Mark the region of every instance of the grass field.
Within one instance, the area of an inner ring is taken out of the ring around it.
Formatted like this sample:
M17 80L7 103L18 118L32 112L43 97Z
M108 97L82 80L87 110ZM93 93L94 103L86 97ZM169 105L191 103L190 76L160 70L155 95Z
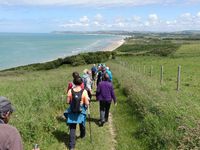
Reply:
M135 137L137 137L147 144L149 149L188 149L199 148L200 141L198 140L199 134L199 128L198 124L200 115L200 82L199 78L200 72L199 70L200 66L200 44L194 43L196 44L183 44L174 54L169 57L164 57L149 55L151 56L119 56L115 62L109 62L115 75L119 80L121 86L125 87L128 94L130 104L135 114L142 123L137 129ZM178 65L181 65L181 85L179 93L176 91L177 71ZM162 86L160 83L160 70L162 64L164 68L164 77ZM153 69L151 77L150 75L150 71L151 65ZM145 71L143 70L145 65Z
M22 135L25 149L31 149L35 143L39 144L40 148L44 150L62 150L67 149L68 141L69 135L68 137L69 130L61 116L66 108L67 108L65 90L69 81L71 80L71 74L74 70L81 72L87 66L75 67L64 66L57 69L47 71L27 72L17 73L13 72L1 73L0 78L0 94L10 98L16 108L16 112L14 112L12 117L11 122L19 130ZM97 120L99 119L98 108L98 103L94 101L91 105L92 129L92 133L93 143L90 143L88 124L87 125L87 133L86 138L82 140L77 139L76 149L80 149L96 150L100 149L111 150L112 144L108 130L108 124L103 128L99 128L97 124ZM79 136L79 127L77 127L77 136Z
M87 129L86 138L82 140L77 138L76 149L99 150L109 150L114 148L120 150L126 150L130 149L139 150L151 149L149 150L178 149L199 149L200 145L200 127L199 123L200 113L200 82L199 78L200 74L200 45L198 41L181 41L163 42L165 48L173 47L173 51L169 50L166 57L162 57L163 51L152 52L154 44L158 44L157 48L161 49L162 45L159 44L160 38L158 41L154 39L154 43L149 45L147 40L136 39L135 41L128 41L128 47L124 46L121 47L120 53L115 60L110 60L106 62L113 72L115 90L118 102L118 107L111 106L111 110L114 130L116 135L115 139L116 143L113 142L113 138L110 132L110 127L107 123L103 128L98 127L97 122L99 118L99 110L98 102L93 101L91 104L91 113L92 133L93 143L90 142L88 122ZM13 115L10 123L16 126L22 135L25 149L31 149L35 143L39 144L40 148L44 150L62 150L67 148L69 137L68 135L69 131L62 117L63 112L69 106L65 103L66 95L65 90L68 83L71 79L71 72L76 71L81 73L83 69L92 67L89 65L74 67L67 65L62 65L60 68L43 71L26 71L22 69L4 72L0 72L0 94L11 99L16 109ZM181 82L180 91L176 92L177 68L181 64ZM160 65L164 66L163 85L160 84ZM137 53L137 56L127 54L123 56L123 52L133 53ZM178 47L174 47L172 43L179 43ZM152 68L152 75L150 75L150 68ZM77 126L77 136L79 135L78 128ZM141 46L145 40L145 46ZM137 44L137 46L133 46L133 52L131 46Z
M66 103L66 95L65 90L68 83L71 79L71 73L74 71L82 72L84 68L90 68L92 65L76 67L71 67L66 65L56 69L45 71L36 71L32 72L22 71L16 71L0 72L0 93L12 100L14 107L15 105L16 111L12 114L11 124L17 127L21 134L23 139L25 149L31 149L35 143L39 144L39 147L44 150L62 150L67 149L69 138L69 130L62 117L63 112L68 106ZM118 149L130 149L133 143L137 149L141 149L141 144L136 144L138 140L132 140L132 132L128 132L133 129L129 123L135 126L136 125L132 118L127 111L125 115L123 109L125 104L122 102L126 100L118 86L115 86L117 96L119 101L116 109L111 107L111 111L113 112L113 126L116 127L117 137L116 135L117 144L113 143L108 123L103 127L98 127L99 111L99 104L93 99L90 110L91 112L92 139L92 143L90 142L89 129L89 125L87 121L86 138L82 140L78 138L77 139L76 149L99 150L109 150L115 147ZM79 137L79 128L77 125L77 137ZM126 146L124 148L124 142L126 142ZM128 116L125 119L124 116Z

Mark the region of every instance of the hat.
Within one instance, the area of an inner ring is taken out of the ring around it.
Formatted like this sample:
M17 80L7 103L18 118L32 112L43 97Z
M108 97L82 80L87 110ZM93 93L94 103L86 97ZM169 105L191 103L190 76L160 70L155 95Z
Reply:
M13 112L15 110L12 106L11 103L6 97L0 96L0 113L9 112L7 111Z
M88 70L89 69L84 69L83 72L85 74L87 74Z

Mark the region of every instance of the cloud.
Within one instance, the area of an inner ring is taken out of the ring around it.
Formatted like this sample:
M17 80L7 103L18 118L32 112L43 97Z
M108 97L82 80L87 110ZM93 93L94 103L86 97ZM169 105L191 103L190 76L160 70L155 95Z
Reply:
M78 19L78 21L73 21L71 20L61 25L63 27L68 29L68 27L73 28L71 29L78 27L90 27L87 29L96 30L101 30L99 29L108 30L127 30L132 31L130 30L139 31L174 31L200 29L200 12L199 12L194 15L190 13L187 12L182 14L171 20L169 19L161 19L158 14L152 13L143 18L139 16L132 16L131 18L127 18L123 16L117 17L113 19L107 19L100 14L95 15L95 16L90 18L90 19L86 16L84 16Z
M87 24L89 23L89 18L86 16L84 16L79 19L80 23Z
M142 0L72 0L74 1L70 0L0 0L0 5L34 5L38 6L53 5L77 5L94 6L112 6L121 5L136 6L154 4L164 4L162 5L171 4L176 4L181 2L178 0ZM196 0L190 0L192 4L193 3L195 2L196 3L200 1Z
M100 14L98 14L94 17L96 21L103 21L103 16Z
M132 19L134 22L141 22L141 17L139 16L133 16Z
M70 20L66 22L59 25L59 27L65 28L69 27L73 28L74 27L86 27L90 26L89 22L90 22L89 18L86 16L82 16L84 17L79 18L79 21L76 21Z
M200 19L200 12L198 12L197 14L197 18L198 16Z

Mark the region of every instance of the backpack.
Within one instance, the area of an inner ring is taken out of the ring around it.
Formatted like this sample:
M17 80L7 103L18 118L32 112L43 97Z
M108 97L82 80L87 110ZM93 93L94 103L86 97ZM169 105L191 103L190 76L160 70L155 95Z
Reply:
M87 77L83 76L82 78L84 85L84 89L87 89Z
M72 87L71 91L72 93L72 100L70 104L70 108L73 113L81 113L81 106L80 105L82 94L84 90L82 89L81 91L77 92L74 91Z
M92 72L96 73L97 71L97 69L94 65L91 70Z

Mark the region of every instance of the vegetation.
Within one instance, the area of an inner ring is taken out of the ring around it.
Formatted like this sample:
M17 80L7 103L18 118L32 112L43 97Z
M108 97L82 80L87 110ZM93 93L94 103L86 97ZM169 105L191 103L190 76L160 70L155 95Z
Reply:
M69 64L73 66L75 66L87 64L98 63L107 61L110 58L114 58L115 56L115 52L100 51L98 52L92 52L79 54L74 56L70 56L62 59L63 58L60 58L56 60L44 63L40 63L32 64L24 66L17 67L5 70L5 71L18 70L27 70L31 71L44 70L48 70L57 68L65 64Z
M199 77L200 73L199 69L200 65L199 53L200 54L199 44L189 43L191 44L182 44L178 50L168 57L152 56L123 56L117 57L116 61L110 61L110 66L112 66L113 73L119 81L120 85L125 88L129 103L132 107L132 115L136 115L139 122L141 122L134 133L134 137L143 141L148 147L148 149L198 149L200 142L197 137L199 137L199 125L200 109L199 96L200 82ZM176 88L177 68L180 64L182 68L181 79L181 90L177 93ZM160 66L164 65L164 83L160 86ZM150 77L150 68L153 67L153 73Z
M159 39L146 38L138 39L131 38L126 40L128 41L123 45L118 48L117 47L117 51L122 52L126 52L137 54L141 54L145 55L154 54L161 56L167 56L174 53L180 46L180 44L174 43L173 43L170 41L163 40Z
M77 149L86 149L90 150L99 149L111 149L115 146L118 150L135 149L149 149L154 150L163 149L199 149L200 145L199 134L200 129L199 125L200 111L200 82L199 78L200 74L200 45L198 40L193 38L189 40L183 39L182 34L177 37L171 35L164 37L164 33L157 38L158 34L149 39L149 34L144 36L139 35L135 38L130 38L126 39L126 43L117 49L116 52L102 52L82 54L42 64L36 64L15 68L5 71L0 72L0 94L6 96L12 100L17 111L13 115L11 123L18 128L22 135L24 141L25 149L31 149L34 143L38 143L42 149L57 149L64 150L68 142L68 129L62 117L63 112L66 108L65 100L66 96L65 89L68 82L71 78L71 73L76 70L80 72L85 68L91 68L91 63L106 62L113 72L115 89L117 96L118 104L117 108L111 107L111 111L113 115L113 124L115 128L117 144L113 146L108 124L101 129L97 125L99 115L98 108L98 103L92 101L91 110L91 114L93 143L90 143L89 132L84 140L77 139ZM176 91L177 66L181 64L181 84L180 91ZM160 84L160 66L164 65L164 79L162 84ZM117 59L108 59L112 57ZM152 73L149 72L152 67ZM87 132L89 130L87 123Z
M16 72L14 71L4 72L0 73L0 93L5 96L12 100L12 102L16 109L16 112L13 113L10 123L14 125L20 132L23 138L24 145L24 149L33 149L33 144L37 143L41 149L46 150L61 150L65 149L68 145L69 137L69 130L63 118L63 113L68 106L66 103L66 95L65 90L69 81L71 80L71 73L76 70L81 73L84 70L82 69L91 67L91 65L87 66L73 67L68 66L70 65L65 65L57 69L54 69L46 71L37 71L33 72L21 71ZM99 128L97 123L99 118L99 107L97 102L92 102L91 107L91 115L92 135L93 143L90 142L89 130L89 126L87 121L86 128L86 138L82 140L78 139L79 133L79 128L77 125L77 141L76 148L81 150L84 145L84 149L90 150L99 149L110 150L113 145L110 136L109 127L107 123L103 128Z

